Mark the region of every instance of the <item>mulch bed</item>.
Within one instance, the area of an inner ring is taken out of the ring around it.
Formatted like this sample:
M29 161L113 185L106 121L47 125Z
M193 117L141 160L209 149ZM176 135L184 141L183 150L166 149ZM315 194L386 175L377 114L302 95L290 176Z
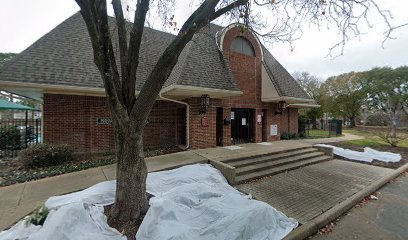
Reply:
M145 216L146 215L141 215L137 221L128 223L124 225L116 226L110 226L117 230L129 240L136 240L136 234ZM110 210L113 205L107 205L109 206L105 206L104 209L105 215L109 215L106 213L109 213Z
M375 150L388 152L397 153L401 154L402 159L399 162L395 163L386 163L381 161L375 160L373 162L369 163L358 161L359 162L360 163L377 166L389 168L396 169L402 166L407 163L408 163L408 148L400 147L394 147L383 145L385 146L381 146L375 147ZM354 145L345 143L343 142L338 142L336 143L327 143L330 145L336 146L344 148L362 152L364 151L364 147ZM348 160L340 157L335 157L341 159ZM353 162L357 162L357 161L353 161Z
M74 160L60 165L40 168L24 168L18 159L19 158L0 158L0 187L39 179L63 174L87 169L107 165L114 164L116 161L113 153L100 153L98 154L74 154ZM145 157L151 157L183 151L183 150L176 146L168 146L164 147L151 149L145 149Z

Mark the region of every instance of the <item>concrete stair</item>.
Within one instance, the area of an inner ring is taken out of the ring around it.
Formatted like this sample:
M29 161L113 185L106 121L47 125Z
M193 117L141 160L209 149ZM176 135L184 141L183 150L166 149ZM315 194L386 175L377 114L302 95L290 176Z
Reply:
M223 173L227 170L228 174L224 174L231 183L237 184L272 175L309 165L333 159L331 155L310 146L310 147L297 148L249 157L237 158L222 161L223 167L219 168Z

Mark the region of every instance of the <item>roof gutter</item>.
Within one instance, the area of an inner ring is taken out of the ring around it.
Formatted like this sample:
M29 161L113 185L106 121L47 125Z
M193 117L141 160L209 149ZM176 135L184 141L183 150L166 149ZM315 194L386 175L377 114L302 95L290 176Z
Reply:
M317 104L310 104L296 103L294 104L288 104L287 108L288 107L301 108L317 108L321 106Z
M189 147L189 139L190 141L189 131L190 127L189 129L189 104L181 101L179 101L172 99L167 98L162 96L162 93L159 93L159 100L164 100L181 104L186 106L186 143L185 148L188 149Z
M280 96L282 97L265 98L261 100L264 102L275 102L284 101L289 102L290 105L292 101L292 104L295 104L297 102L300 104L314 103L314 100L312 99L300 98L294 97Z

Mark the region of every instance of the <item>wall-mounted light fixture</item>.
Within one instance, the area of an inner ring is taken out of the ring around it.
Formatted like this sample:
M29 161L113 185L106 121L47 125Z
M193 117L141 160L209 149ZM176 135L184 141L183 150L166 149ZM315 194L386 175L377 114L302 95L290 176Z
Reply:
M287 107L287 105L285 101L279 101L278 104L278 111L275 111L275 114L282 114L282 113Z
M210 105L210 97L207 95L205 94L201 96L200 113L205 113L207 112Z

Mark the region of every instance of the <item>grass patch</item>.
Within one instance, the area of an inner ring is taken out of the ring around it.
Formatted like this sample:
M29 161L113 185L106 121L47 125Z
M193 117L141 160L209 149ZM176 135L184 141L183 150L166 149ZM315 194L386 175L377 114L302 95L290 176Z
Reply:
M358 139L360 140L355 140L347 141L343 142L343 145L352 145L364 147L376 148L377 147L385 146L389 145L385 143L380 141L369 139Z
M310 129L309 132L309 137L314 138L328 138L329 136L329 132L324 130L314 129Z
M374 148L376 147L391 146L385 142L378 136L376 134L374 130L368 131L369 130L351 129L344 129L343 132L352 134L364 137L364 139L348 141L342 143L347 145L352 145L364 147L370 147ZM399 142L398 147L407 148L408 148L408 139L406 139ZM383 131L385 131L383 129L379 129L375 131Z

